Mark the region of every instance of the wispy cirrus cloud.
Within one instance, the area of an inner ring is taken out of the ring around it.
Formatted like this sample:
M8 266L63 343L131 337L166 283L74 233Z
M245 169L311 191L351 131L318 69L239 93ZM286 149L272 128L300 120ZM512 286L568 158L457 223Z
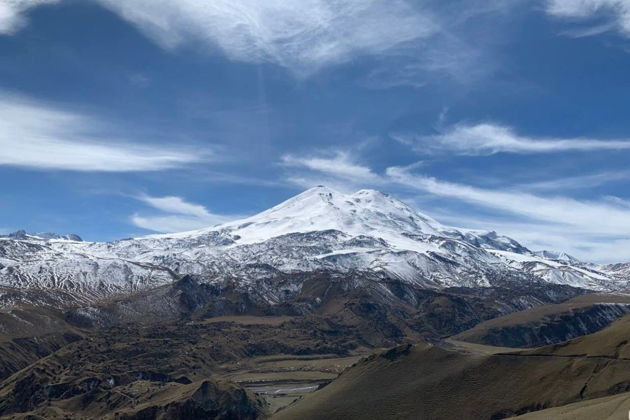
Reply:
M630 180L630 171L626 170L620 170L616 171L607 171L576 176L550 179L547 180L517 185L517 189L528 191L563 191L593 188L615 182Z
M288 68L299 74L309 73L323 66L347 61L357 55L383 53L404 43L426 37L435 32L436 27L427 16L406 0L215 0L210 2L197 0L95 0L139 27L142 32L162 46L170 49L189 42L204 44L221 49L229 58L246 62L271 62Z
M499 153L517 153L522 154L551 153L573 151L630 150L630 139L619 139L609 140L577 137L576 138L539 137L520 135L512 127L490 123L470 124L458 124L446 129L441 133L433 135L418 135L402 133L395 133L391 135L392 138L412 147L418 152L427 153L433 153L443 151L452 152L464 155L489 155Z
M378 61L361 81L364 86L376 89L387 89L399 87L421 88L429 84L444 81L450 84L454 82L462 86L474 86L503 66L500 59L499 46L509 38L498 34L507 34L513 18L512 12L516 10L523 0L454 0L447 2L425 2L428 18L432 21L436 29L431 35L412 44L407 48L401 48L383 56L387 59Z
M495 35L509 25L508 12L523 0L458 0L451 2L419 2L411 0L232 0L87 0L107 8L138 28L140 32L164 48L170 50L186 46L221 52L232 60L249 63L272 63L283 67L302 79L328 66L349 62L359 57L376 57L368 71L357 80L367 87L381 89L400 86L420 87L444 77L462 84L471 84L493 72L497 66L494 48L500 38ZM23 11L38 5L61 0L7 0L7 13L12 16L11 33L21 26ZM470 42L471 33L476 42Z
M588 29L577 32L575 36L587 36L596 35L611 30L616 30L626 37L630 37L630 3L626 0L547 0L546 12L555 17L582 21L591 19L595 17L603 17L608 16L611 22L609 23L596 25Z
M11 34L18 30L25 25L27 20L25 15L29 9L42 5L55 3L59 0L4 0L0 2L0 34Z
M159 210L159 214L147 215L134 214L130 219L132 224L143 229L163 233L169 233L186 231L204 228L227 222L238 218L238 216L222 215L212 213L205 207L201 205L188 202L180 197L174 196L156 197L145 195L136 196L136 199L142 202L155 210Z
M306 168L310 170L327 174L337 177L349 179L353 179L359 182L378 183L382 179L370 169L357 163L351 159L349 152L343 151L334 151L327 156L321 156L299 157L292 155L286 155L282 157L282 163L287 166Z
M311 156L304 156L284 155L281 161L282 165L293 170L285 181L305 188L309 188L319 185L326 185L340 191L349 192L364 185L382 185L384 180L369 168L358 163L352 158L350 151L335 150L328 153Z
M46 170L57 170L109 172L156 171L181 167L192 163L207 160L212 156L209 150L202 151L146 144L110 137L111 127L99 119L14 95L0 93L0 166L7 166Z
M529 218L533 220L542 221L579 229L581 232L598 235L617 235L621 233L630 236L630 209L625 205L613 205L605 202L580 200L562 196L541 196L516 190L502 189L487 189L456 183L443 181L424 175L414 173L403 167L389 167L386 174L390 180L402 185L438 196L451 198Z

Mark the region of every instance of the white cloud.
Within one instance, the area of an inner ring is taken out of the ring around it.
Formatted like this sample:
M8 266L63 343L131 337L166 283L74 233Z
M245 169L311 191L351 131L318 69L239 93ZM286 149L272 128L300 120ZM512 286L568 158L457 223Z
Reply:
M207 217L211 217L211 215L204 206L187 202L179 197L174 196L158 197L153 197L144 195L139 197L139 199L154 208L169 213L174 213L184 215L189 215L202 218Z
M619 171L610 171L585 175L553 179L525 184L516 186L520 189L532 191L561 191L593 188L613 182L624 181L630 180L630 171L624 170Z
M192 151L142 144L104 137L109 130L101 121L94 118L23 98L0 93L0 165L41 169L112 172L151 171L175 168L208 159L209 152Z
M232 59L248 62L272 62L291 69L297 73L308 74L322 66L346 61L359 54L378 54L392 49L404 43L429 36L436 29L429 19L404 0L215 0L211 1L193 0L95 0L101 4L119 14L125 19L138 26L141 31L165 48L173 48L188 42L199 42L219 48Z
M167 233L179 232L193 230L212 226L234 220L238 216L232 216L220 215L212 213L202 205L187 202L183 199L177 196L155 197L146 195L142 195L135 198L151 207L163 213L157 215L143 216L139 214L134 214L131 218L131 222L138 227L156 232Z
M359 56L379 56L369 73L358 79L359 83L378 89L400 86L420 86L444 76L461 84L471 84L490 73L496 68L494 48L509 23L508 14L522 0L460 0L449 3L423 2L412 0L115 0L90 0L118 14L163 48L172 49L187 45L222 51L230 59L250 63L272 63L285 67L299 77L306 77L327 66L347 62ZM28 8L60 0L3 0L6 33L13 33L24 23L23 12Z
M519 17L514 13L523 0L453 0L438 2L424 2L431 14L425 13L437 29L431 36L413 43L410 48L402 48L386 55L383 60L376 61L373 68L360 80L364 86L376 89L387 89L399 87L421 88L429 84L444 83L450 85L454 82L462 86L474 86L502 67L500 58L502 46L510 40L508 34L514 20Z
M220 222L213 221L207 222L198 218L188 216L180 215L146 216L142 216L138 214L134 214L131 218L132 224L143 229L161 233L174 233L195 230L215 225Z
M615 25L597 25L590 32L586 31L578 34L580 36L596 35L606 30L615 28L625 36L630 37L630 1L626 0L549 0L547 3L546 12L553 16L561 18L567 18L575 20L580 19L588 19L608 13L613 19Z
M324 173L338 177L357 181L358 182L366 182L373 183L380 182L380 177L374 173L368 168L352 161L348 152L339 151L335 151L332 157L296 157L292 155L286 155L282 158L282 162L287 166L302 167L311 170Z
M392 134L393 138L407 145L411 145L419 152L430 153L444 150L466 155L486 155L504 152L525 154L540 153L550 153L568 151L626 150L630 150L630 139L602 140L604 139L578 138L532 137L519 135L511 127L488 123L472 125L458 124L440 134L428 136L419 136L403 134Z
M411 173L406 168L396 167L390 167L386 172L391 181L438 196L452 198L482 206L541 221L562 225L569 229L577 229L581 232L593 235L630 235L630 209L625 205L614 205L601 202L589 201L583 201L561 196L555 197L545 197L518 191L485 189L456 183L441 181L431 177Z
M2 0L0 3L0 34L11 34L20 29L26 22L25 14L31 8L45 4L50 4L55 3L59 0Z
M444 79L449 83L454 81L462 85L472 85L494 71L499 66L489 48L488 42L480 41L475 45L471 45L468 39L458 33L460 29L442 29L440 33L421 43L416 43L413 49L402 50L398 55L393 54L389 55L382 60L361 80L361 84L371 89L387 89L399 87L406 87L421 88L432 82Z
M292 155L285 155L282 159L282 164L287 167L294 168L294 173L287 177L285 181L305 188L309 188L319 185L326 185L337 190L344 192L351 192L364 185L379 185L383 183L382 178L370 169L355 162L350 156L350 152L337 150L330 153L320 156L297 157Z

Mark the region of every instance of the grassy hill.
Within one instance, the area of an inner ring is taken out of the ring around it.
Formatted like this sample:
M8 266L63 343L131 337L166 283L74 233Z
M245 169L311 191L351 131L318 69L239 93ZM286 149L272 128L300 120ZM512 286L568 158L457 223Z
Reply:
M625 317L600 332L563 343L533 350L493 354L467 354L427 345L405 346L365 359L346 371L330 384L277 414L274 419L406 419L410 418L431 419L499 419L591 399L622 393L630 390L630 317Z
M628 419L630 411L630 393L624 393L619 395L588 400L563 406L539 411L512 418L514 420L619 420L624 420Z

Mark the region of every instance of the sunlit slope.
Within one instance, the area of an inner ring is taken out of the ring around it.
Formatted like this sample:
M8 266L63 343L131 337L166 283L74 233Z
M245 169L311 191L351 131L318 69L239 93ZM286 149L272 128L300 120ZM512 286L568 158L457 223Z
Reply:
M629 418L630 408L630 393L623 393L623 394L607 397L593 399L571 404L565 406L552 408L527 414L513 418L515 420L617 420L625 420Z

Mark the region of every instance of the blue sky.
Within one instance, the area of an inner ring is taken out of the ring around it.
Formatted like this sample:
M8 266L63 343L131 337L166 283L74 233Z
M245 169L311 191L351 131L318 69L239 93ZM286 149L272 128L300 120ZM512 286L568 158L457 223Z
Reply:
M229 0L0 0L0 230L75 232L90 240L108 240L151 233L195 229L259 212L313 185L325 184L346 192L369 187L389 192L444 223L505 233L533 248L564 250L590 262L630 261L630 166L630 0L621 0Z

